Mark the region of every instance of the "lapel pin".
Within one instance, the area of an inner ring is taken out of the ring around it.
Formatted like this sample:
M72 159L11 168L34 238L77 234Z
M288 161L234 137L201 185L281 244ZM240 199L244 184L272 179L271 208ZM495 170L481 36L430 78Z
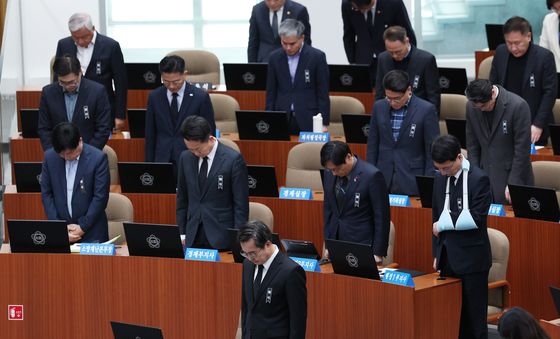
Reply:
M292 12L288 11L286 13L288 16L292 14L290 13Z

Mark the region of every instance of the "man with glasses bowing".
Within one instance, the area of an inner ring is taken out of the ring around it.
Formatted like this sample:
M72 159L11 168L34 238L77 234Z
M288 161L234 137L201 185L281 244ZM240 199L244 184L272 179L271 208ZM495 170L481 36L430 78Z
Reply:
M62 122L71 122L78 128L84 142L99 149L103 149L111 132L111 110L105 87L93 81L83 78L79 61L76 57L68 54L54 60L53 69L59 80L44 87L42 91L39 109L38 126L38 133L44 152L51 148L51 134L53 127Z

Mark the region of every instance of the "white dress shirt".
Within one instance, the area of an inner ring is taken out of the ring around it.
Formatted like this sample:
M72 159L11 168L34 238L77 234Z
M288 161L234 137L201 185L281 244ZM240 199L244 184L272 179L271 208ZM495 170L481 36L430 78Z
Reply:
M278 247L274 244L271 245L275 247L275 249L273 253L265 263L263 264L264 268L263 270L261 282L263 281L266 274L271 264L276 256L279 252L279 251ZM258 269L255 269L255 271L253 279L255 280L258 272Z
M76 56L80 63L81 68L82 70L82 74L86 75L85 74L90 62L91 62L94 46L96 39L97 34L95 30L94 33L92 40L86 48L80 46L76 44L77 48L77 54Z

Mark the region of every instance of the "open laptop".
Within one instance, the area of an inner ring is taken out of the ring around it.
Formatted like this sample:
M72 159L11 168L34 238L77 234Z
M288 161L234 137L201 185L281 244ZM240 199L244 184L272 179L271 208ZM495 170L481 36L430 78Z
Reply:
M549 286L549 289L551 294L558 314L560 315L560 288L552 286Z
M38 131L38 121L39 109L20 109L20 115L22 138L39 138Z
M468 84L466 68L442 68L438 68L439 76L439 82L441 93L458 94L463 95L465 94L465 90Z
M432 208L433 187L434 181L434 176L420 176L416 175L416 182L422 207L425 208Z
M268 63L224 63L223 66L225 81L227 90L260 90L262 91L266 90Z
M128 82L128 90L148 90L156 88L162 85L161 80L161 76L159 70L159 63L126 63L125 66L126 66Z
M163 334L160 328L151 327L133 324L111 321L111 326L113 334L115 339L164 339Z
M242 111L236 111L236 117L239 136L239 140L278 140L289 141L290 138L287 112L273 111L252 111L244 110Z
M145 123L146 109L128 109L127 112L128 124L131 138L145 138Z
M467 148L466 139L466 120L464 119L445 119L445 121L448 133L449 134L454 136L457 137L461 145L461 148Z
M515 216L516 217L557 222L560 220L560 212L556 192L554 189L509 184L508 186Z
M331 92L372 92L372 84L370 77L369 65L354 64L352 65L328 65L329 69L329 83Z
M331 239L325 239L325 244L329 252L329 257L332 263L334 273L372 279L380 280L378 269L374 257L372 246L370 245Z
M169 258L184 258L184 252L180 236L180 232L178 226L174 225L151 224L127 222L123 222L123 225L130 256L168 257Z
M503 24L485 24L485 26L487 41L489 50L496 50L497 47L501 44L505 43L503 31Z
M40 192L41 190L40 184L42 169L42 162L14 162L14 180L16 184L17 190L18 193L33 192Z
M320 259L320 256L314 244L310 241L300 240L282 239L281 241L284 248L288 256L304 258L313 259Z
M343 126L346 143L350 143L367 144L370 126L371 119L371 115L359 114L341 114L341 118Z
M247 165L248 174L249 196L275 197L279 197L277 179L276 181L275 166Z
M228 228L227 230L230 242L230 247L234 260L234 262L239 263L243 262L245 258L241 254L241 247L238 240L238 229ZM280 239L278 233L272 233L272 242L280 249L282 248Z
M68 222L61 220L16 220L8 219L7 224L11 248L11 253L70 253L70 247L67 226Z
M176 193L176 180L173 168L173 164L169 163L132 162L118 162L118 170L121 188L122 193Z

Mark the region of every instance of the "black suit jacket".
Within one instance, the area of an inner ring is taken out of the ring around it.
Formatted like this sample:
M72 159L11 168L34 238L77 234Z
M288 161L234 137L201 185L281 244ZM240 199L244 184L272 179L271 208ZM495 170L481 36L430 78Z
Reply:
M406 71L408 73L413 92L417 96L430 102L436 107L437 112L439 112L440 104L440 96L441 94L439 82L439 75L435 57L429 52L411 46L408 64ZM395 69L394 61L389 52L385 51L379 54L377 66L376 95L376 100L384 99L385 95L383 84L383 78L388 72Z
M390 217L389 200L385 181L383 175L375 166L356 158L356 163L349 176L348 184L341 209L338 208L335 193L336 178L331 171L325 171L324 178L324 239L336 239L372 245L374 254L382 257L387 254L390 226Z
M487 215L492 199L489 178L483 171L472 164L468 173L469 206L470 212L478 228L474 230L462 231L445 231L440 233L438 237L432 236L432 256L437 259L438 269L441 269L440 262L442 250L444 243L447 251L447 259L451 267L456 274L463 274L487 271L490 267L492 258L487 229ZM433 191L432 216L433 222L437 222L443 209L446 192L447 177L437 173L435 177ZM450 203L451 217L454 224L460 213L456 199L462 199L463 185L463 173L452 188L454 177L451 177L450 188Z
M150 162L174 162L178 164L181 153L186 149L180 127L185 118L191 115L198 115L206 119L211 124L211 133L215 134L215 124L213 107L210 100L208 93L203 90L189 84L185 82L185 87L183 97L179 111L177 122L173 122L170 111L170 104L167 95L167 89L163 86L153 90L149 95L146 113L145 129L145 161Z
M126 69L124 62L122 51L118 42L97 32L97 34L92 57L84 76L103 85L107 93L111 107L111 118L125 119L127 106L127 93L128 87ZM68 54L76 56L77 48L71 37L67 37L58 41L56 53L56 58ZM113 92L113 81L115 90Z
M251 14L249 30L249 38L247 51L248 57L248 62L268 62L269 58L271 52L281 47L280 38L275 39L272 31L269 14L269 10L264 0L258 4L254 6ZM311 29L309 21L309 15L306 7L292 0L286 0L283 7L282 16L282 22L286 19L295 19L303 23L305 27L305 43L311 45Z
M350 0L342 0L342 4L341 8L343 23L343 39L346 55L349 63L366 64L372 63L372 58L377 57L381 52L385 51L385 46L383 36L385 29L391 26L398 25L406 29L410 42L416 46L416 38L410 22L406 8L402 0L377 0L374 22L373 26L368 27L364 14L359 11L353 10Z
M219 144L209 172L205 187L201 191L198 184L199 158L194 156L189 150L182 152L178 168L177 208L176 215L177 221L181 234L186 234L185 243L187 247L191 246L195 238L198 227L202 223L208 240L212 248L223 249L230 247L227 228L237 228L248 220L249 209L248 192L248 177L246 165L240 153L222 144Z
M531 124L543 129L543 132L538 142L540 144L546 144L549 134L548 125L554 123L554 118L552 110L556 100L557 92L557 80L555 60L553 54L548 50L533 43L528 52L528 58L526 68L523 77L523 84L521 96L528 104L531 111ZM498 46L492 62L492 66L490 76L490 81L494 84L505 86L508 61L510 54L505 44Z
M110 107L105 90L102 85L82 77L78 91L78 96L71 122L77 126L84 142L89 144L97 148L102 149L106 143L111 132ZM67 113L63 89L57 82L43 87L40 102L38 124L38 132L44 152L52 147L51 142L51 131L59 122L68 122Z
M330 111L329 86L329 72L325 54L321 51L304 43L300 56L293 83L290 76L287 55L281 48L271 54L268 68L266 98L266 110L290 111L293 103L296 118L299 128L303 131L313 131L312 117L318 113L322 113L323 125L329 125Z
M247 338L256 339L277 338L304 339L306 331L307 302L306 276L302 267L283 254L279 252L272 262L261 284L255 300L253 300L253 283L256 266L246 259L243 264L242 287L242 300L241 319L243 338ZM267 291L270 291L271 295L267 302Z

